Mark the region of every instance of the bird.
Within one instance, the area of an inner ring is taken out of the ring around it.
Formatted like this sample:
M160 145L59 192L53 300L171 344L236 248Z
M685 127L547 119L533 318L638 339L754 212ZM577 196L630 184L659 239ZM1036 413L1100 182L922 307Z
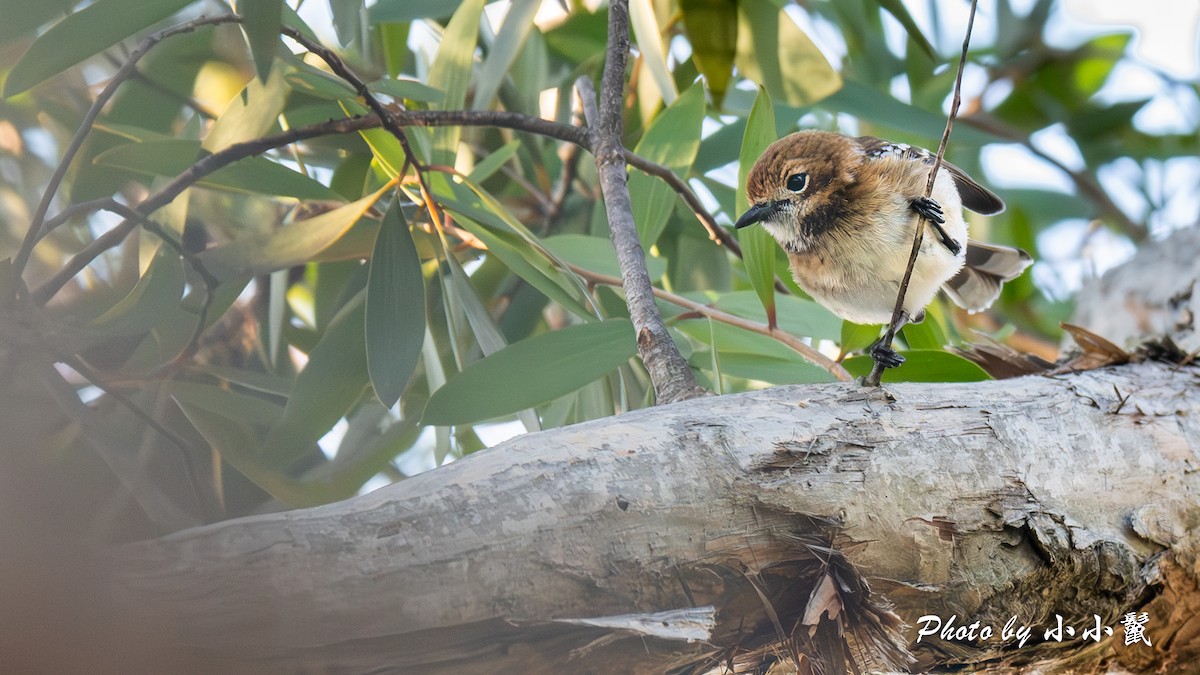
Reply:
M998 298L1003 283L1019 277L1034 261L1024 250L970 240L962 208L988 215L1003 211L1003 201L954 165L943 161L929 198L924 195L935 156L926 149L869 136L851 137L832 132L808 130L787 135L768 146L747 175L746 193L751 206L735 221L736 230L759 223L786 252L794 279L814 300L845 320L861 324L890 324L900 285L908 264L917 223L928 222L934 236L925 235L893 334L907 323L919 323L940 288L958 305L972 312L986 309ZM868 350L875 361L888 368L899 366L905 359L879 340Z

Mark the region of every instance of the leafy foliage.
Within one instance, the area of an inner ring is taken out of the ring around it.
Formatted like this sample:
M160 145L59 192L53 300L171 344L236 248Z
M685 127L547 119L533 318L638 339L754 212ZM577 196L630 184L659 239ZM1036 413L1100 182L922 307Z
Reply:
M36 340L12 327L0 333L0 350L22 355L20 371L83 396L90 406L64 408L73 428L54 437L62 458L88 454L96 441L142 450L145 472L81 476L100 504L134 484L134 510L162 530L180 526L177 511L199 520L345 498L379 475L390 481L480 449L499 421L536 430L600 417L650 404L653 390L636 354L591 155L545 135L495 124L404 124L402 134L362 120L374 113L363 91L394 109L420 114L499 110L575 124L575 78L597 79L603 64L607 13L574 1L559 17L539 18L558 4L513 0L502 13L471 0L327 0L245 3L244 23L214 17L211 3L170 0L71 2L5 3L0 144L1 324L39 327ZM761 230L740 232L741 256L712 241L702 222L731 223L746 205L740 180L761 148L783 133L817 126L936 147L954 72L945 66L957 41L927 34L902 0L825 0L796 6L779 0L633 0L637 48L625 110L625 146L663 169L631 169L629 180L638 230L671 332L701 381L723 393L774 384L832 381L831 369L769 335L768 323L841 359L851 374L865 372L864 350L879 328L844 325L793 285L782 254ZM1166 207L1154 197L1147 213L1128 213L1107 196L1099 176L1131 164L1150 176L1163 161L1200 151L1195 125L1181 133L1148 133L1137 121L1148 99L1115 102L1105 92L1118 68L1131 62L1128 33L1101 35L1067 50L1046 45L1047 0L1023 18L1000 0L996 43L975 45L972 58L981 77L954 132L948 159L978 175L985 147L1022 146L1061 169L1074 194L1047 189L999 190L1010 206L1003 215L972 223L991 240L1037 250L1040 235L1068 220L1091 219L1136 244ZM943 347L969 340L972 329L1051 349L1070 304L1048 300L1027 276L1009 285L994 310L981 317L933 306L925 323L904 330L909 362L887 379L974 381L988 375ZM1050 129L1076 142L1083 164L1067 167L1032 140ZM112 101L87 117L97 93L131 57L145 57L115 80ZM318 45L362 81L351 82L317 51ZM701 196L692 202L665 179L674 175ZM1173 83L1175 95L1197 98L1195 84ZM841 37L831 50L818 48L817 35ZM331 26L314 21L313 5L327 10ZM67 363L66 377L36 364ZM238 162L221 157L250 147Z

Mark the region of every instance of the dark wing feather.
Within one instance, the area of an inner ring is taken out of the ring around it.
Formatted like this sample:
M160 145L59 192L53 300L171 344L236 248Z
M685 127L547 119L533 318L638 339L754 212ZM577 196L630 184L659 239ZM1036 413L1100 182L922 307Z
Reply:
M982 214L988 215L1002 212L1005 204L999 197L979 184L958 167L943 160L942 167L951 174L963 204L967 208ZM854 139L864 154L869 157L875 158L887 156L896 156L932 166L937 156L923 148L888 141L870 136L863 136Z
M1032 264L1032 258L1024 250L972 241L968 241L964 267L941 287L957 305L971 311L980 311L990 306L999 295L1003 283L1014 279Z

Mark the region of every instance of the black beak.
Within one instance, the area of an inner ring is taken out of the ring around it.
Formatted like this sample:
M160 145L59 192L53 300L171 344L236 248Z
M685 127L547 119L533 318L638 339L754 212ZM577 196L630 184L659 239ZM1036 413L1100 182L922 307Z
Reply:
M740 217L734 225L735 229L740 229L744 227L770 219L782 208L783 202L776 201L760 202L752 206Z

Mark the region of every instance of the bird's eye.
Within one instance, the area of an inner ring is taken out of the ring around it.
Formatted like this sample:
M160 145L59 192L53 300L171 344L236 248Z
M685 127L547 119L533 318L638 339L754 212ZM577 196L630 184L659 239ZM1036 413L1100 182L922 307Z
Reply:
M789 176L786 182L786 186L788 190L794 193L799 193L803 192L807 184L807 173L796 173Z

